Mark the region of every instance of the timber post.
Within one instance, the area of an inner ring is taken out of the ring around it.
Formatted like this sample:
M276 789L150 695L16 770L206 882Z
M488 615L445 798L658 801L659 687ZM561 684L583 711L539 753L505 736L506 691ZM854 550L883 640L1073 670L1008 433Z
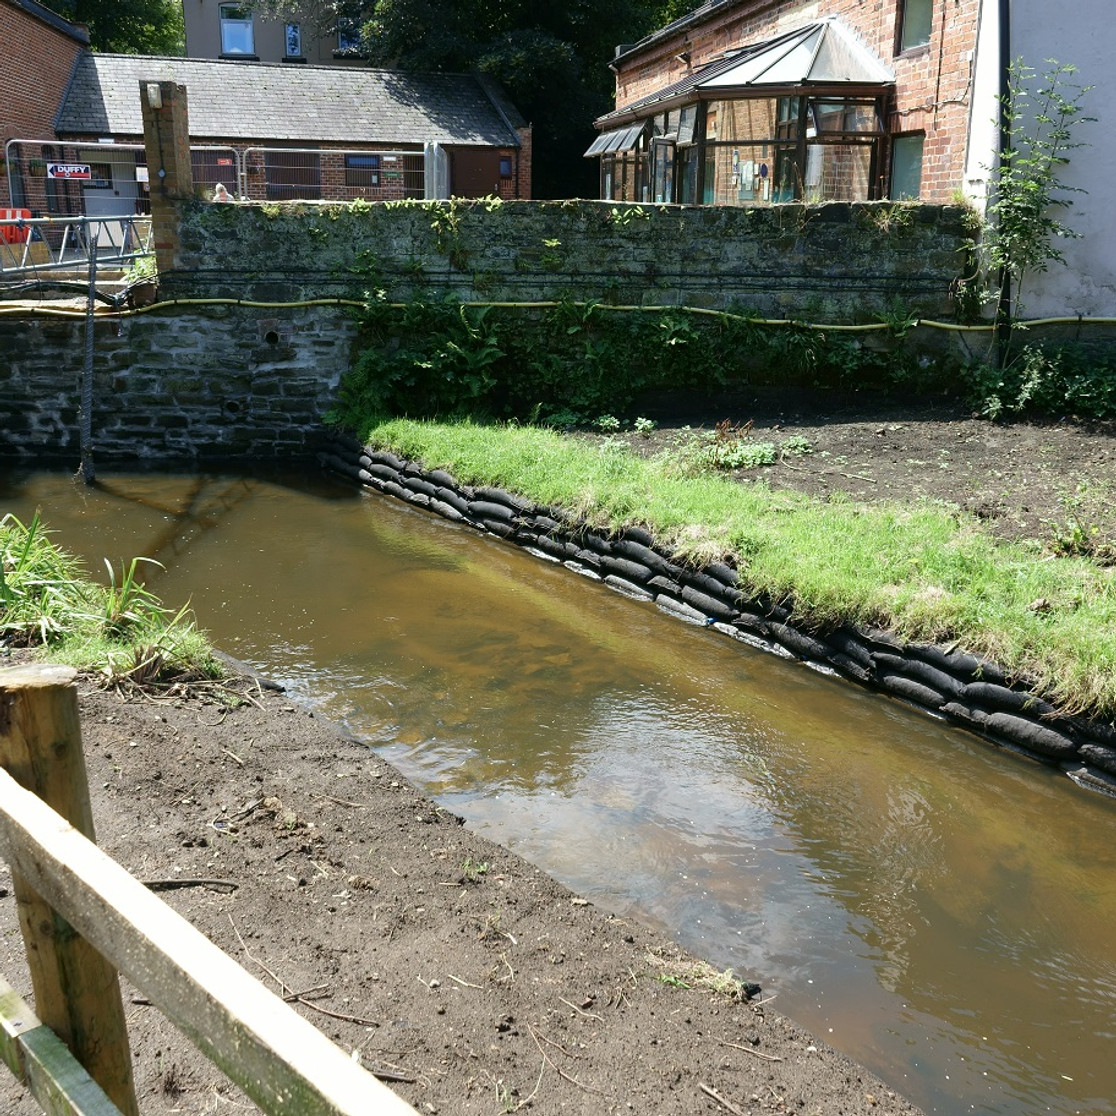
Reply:
M12 876L21 930L30 968L38 1018L58 1035L125 1116L138 1116L125 1016L116 970L13 869ZM92 842L94 836L73 669L60 666L32 665L0 669L0 764L23 788L30 790Z

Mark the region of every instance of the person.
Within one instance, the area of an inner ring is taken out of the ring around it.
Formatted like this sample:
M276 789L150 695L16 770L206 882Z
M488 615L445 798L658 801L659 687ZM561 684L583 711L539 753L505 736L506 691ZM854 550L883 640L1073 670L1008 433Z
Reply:
M230 203L232 199L226 187L221 183L217 183L214 190L213 202L218 203Z

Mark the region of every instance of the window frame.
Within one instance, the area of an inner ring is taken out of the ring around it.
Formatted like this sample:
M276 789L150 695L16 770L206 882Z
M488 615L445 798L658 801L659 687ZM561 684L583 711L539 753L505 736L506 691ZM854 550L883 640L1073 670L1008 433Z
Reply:
M285 21L284 26L284 43L285 57L289 59L303 58L301 22L295 21ZM295 51L291 49L292 44L296 47Z
M921 189L925 155L925 146L926 134L923 130L903 133L898 133L889 137L890 143L890 149L888 161L888 188L887 195L889 199L894 201L907 200L918 200L921 196ZM919 148L918 175L918 189L914 195L904 194L897 197L895 191L895 173L897 149L906 141L921 140Z
M345 182L346 188L380 188L382 184L381 173L383 169L383 161L380 153L358 152L345 153L344 160Z
M339 17L336 26L337 45L336 53L341 55L352 56L360 54L361 50L361 27L358 21L350 17Z
M254 14L250 5L243 3L230 3L218 4L219 29L222 57L251 57L255 56ZM247 32L247 49L238 49L230 44L225 34L236 29Z
M934 31L934 0L900 0L897 9L895 47L895 56L928 49ZM925 38L920 38L914 42L908 42L909 30L914 23L915 14L924 18L926 26Z

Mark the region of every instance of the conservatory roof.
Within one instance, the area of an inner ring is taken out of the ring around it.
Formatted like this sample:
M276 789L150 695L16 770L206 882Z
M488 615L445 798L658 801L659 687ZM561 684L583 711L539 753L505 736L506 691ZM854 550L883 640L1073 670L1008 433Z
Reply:
M599 118L596 124L600 128L641 115L666 103L709 96L721 92L743 92L805 87L846 88L850 91L873 90L894 84L895 74L872 54L846 25L834 17L829 17L762 43L744 47L629 105Z

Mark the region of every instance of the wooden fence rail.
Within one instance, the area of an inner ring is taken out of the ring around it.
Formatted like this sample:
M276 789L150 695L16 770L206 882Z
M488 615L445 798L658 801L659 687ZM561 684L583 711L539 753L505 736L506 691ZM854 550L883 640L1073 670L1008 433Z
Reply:
M0 670L0 796L0 852L11 867L38 1010L48 1028L57 1031L104 1092L99 1098L83 1085L86 1107L76 1106L43 1068L44 1059L19 1042L37 1023L25 1005L13 1003L0 984L0 1052L26 1080L47 1113L137 1113L116 970L123 974L267 1113L306 1116L417 1116L413 1108L393 1093L93 844L72 669L36 666ZM33 791L43 786L48 801L68 803L78 829ZM103 1108L105 1093L114 1104Z

